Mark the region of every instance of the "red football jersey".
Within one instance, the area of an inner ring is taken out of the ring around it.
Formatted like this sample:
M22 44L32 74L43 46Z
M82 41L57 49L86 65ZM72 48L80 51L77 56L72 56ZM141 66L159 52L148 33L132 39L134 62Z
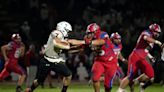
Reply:
M95 58L95 61L97 59L98 60L105 61L109 61L107 62L114 60L112 59L116 58L116 55L113 50L114 46L110 39L109 38L108 34L105 32L101 31L97 33L96 34L94 38L95 39L104 39L105 40L105 44L101 46L100 45L100 50L98 54Z
M154 45L154 44L149 42L145 40L144 41L144 36L153 37L153 34L148 30L144 30L146 31L143 31L139 37L136 45L134 49L134 51L135 51L142 57L148 56L147 55L148 51L146 51L146 48L149 46L153 47Z
M14 59L18 59L20 56L21 52L20 49L22 45L23 47L23 43L18 44L12 41L8 43L9 48L10 46L10 51L9 49L7 56L9 57L7 58Z

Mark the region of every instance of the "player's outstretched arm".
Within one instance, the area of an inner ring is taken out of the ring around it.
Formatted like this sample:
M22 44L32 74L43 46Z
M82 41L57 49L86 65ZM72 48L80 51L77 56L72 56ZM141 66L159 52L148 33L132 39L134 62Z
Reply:
M54 45L59 48L64 49L70 49L70 45L68 41L64 40L60 40L59 38L55 37L53 40Z
M104 45L105 44L105 40L103 39L99 39L95 40L92 40L91 45L96 46Z
M161 46L162 50L164 47L164 42Z
M119 52L118 59L122 61L123 63L128 64L128 60L124 58L122 54L120 53Z
M147 42L158 44L156 45L162 46L162 43L159 41L147 36L144 36L144 40L149 41Z
M83 40L69 39L68 42L73 45L78 46L85 44L85 41Z

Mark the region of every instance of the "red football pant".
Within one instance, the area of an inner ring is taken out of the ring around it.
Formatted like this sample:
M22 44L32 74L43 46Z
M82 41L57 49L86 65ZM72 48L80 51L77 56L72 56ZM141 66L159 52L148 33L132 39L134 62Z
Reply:
M9 63L5 65L5 66L1 73L0 74L0 80L2 80L6 78L8 76L9 76L10 73L13 72L18 74L21 75L25 74L25 72L22 68L21 66L16 63L15 64L16 61L13 62L15 63L11 63L14 61L9 61Z
M128 70L128 75L130 80L132 80L135 75L138 71L140 69L142 73L145 73L150 79L154 77L154 71L152 65L148 63L148 60L147 62L146 57L144 58L140 57L137 53L136 54L134 50L129 57Z
M104 86L107 87L111 88L112 86L113 80L116 73L117 68L117 64L113 64L109 62L94 61L94 63L92 69L92 80L95 81L99 81L102 74L104 73L104 78L105 76L104 80L105 78L104 82Z

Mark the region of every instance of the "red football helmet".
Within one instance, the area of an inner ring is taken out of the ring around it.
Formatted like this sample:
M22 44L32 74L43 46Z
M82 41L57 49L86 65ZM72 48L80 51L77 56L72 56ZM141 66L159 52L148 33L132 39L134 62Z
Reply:
M100 26L95 23L92 23L88 25L87 28L86 33L90 33L100 31Z
M161 29L159 25L155 23L153 25L152 23L149 27L149 30L153 32L157 32L160 33L161 31Z
M18 34L12 34L11 40L12 38L12 40L21 39L20 35Z
M110 38L115 39L121 39L121 36L117 33L119 32L114 32L116 33L112 33L110 37Z

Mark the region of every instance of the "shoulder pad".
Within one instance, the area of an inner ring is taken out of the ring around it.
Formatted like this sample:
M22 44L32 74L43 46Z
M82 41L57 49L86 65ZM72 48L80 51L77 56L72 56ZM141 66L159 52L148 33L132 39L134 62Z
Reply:
M151 33L148 31L146 30L142 32L142 36L143 35L151 36Z
M60 39L64 39L64 38L63 34L59 31L57 30L55 30L51 32L51 35L53 38L56 37Z

